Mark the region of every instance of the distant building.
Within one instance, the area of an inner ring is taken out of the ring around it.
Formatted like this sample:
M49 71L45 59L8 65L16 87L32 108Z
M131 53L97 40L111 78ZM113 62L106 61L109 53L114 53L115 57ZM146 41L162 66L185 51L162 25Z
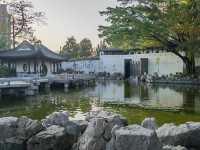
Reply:
M139 51L134 53L126 52L120 49L105 49L100 51L98 58L93 59L89 58L80 59L76 60L72 60L67 62L63 62L63 69L72 69L77 71L81 71L86 73L91 72L97 73L101 72L105 72L111 74L119 73L128 78L128 77L133 76L139 76L143 74L149 74L154 75L152 74L156 73L161 76L162 75L176 74L177 72L182 73L184 68L184 64L182 60L177 56L172 53L161 50L153 50Z
M40 43L33 45L26 41L24 41L18 46L14 49L10 50L0 51L0 59L1 65L4 65L8 66L9 70L15 71L18 77L19 76L28 76L32 75L41 76L50 76L50 75L58 73L61 69L61 62L65 59L58 54L50 50L45 46Z
M99 72L99 57L89 57L87 58L71 59L66 62L64 62L62 63L62 67L65 69L69 69L71 70L83 72L87 74L91 73L95 73Z
M5 4L0 4L0 40L4 40L6 42L7 46L7 48L10 48L11 42L10 34L11 32L11 23L10 21L11 17L8 13L7 9L7 5Z

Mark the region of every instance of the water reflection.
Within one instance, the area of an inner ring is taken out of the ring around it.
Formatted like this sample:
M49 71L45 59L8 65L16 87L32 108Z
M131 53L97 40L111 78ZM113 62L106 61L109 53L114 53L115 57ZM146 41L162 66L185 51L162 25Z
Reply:
M87 100L89 99L82 98L82 96L76 92L72 92L69 94L65 94L64 92L60 91L54 91L50 93L44 93L37 96L31 97L22 98L16 97L4 97L0 102L0 116L11 116L9 115L18 116L26 116L30 117L34 119L42 119L46 116L56 111L65 110L69 112L71 116L72 117L76 117L78 114L78 117L82 117L84 113L85 113L91 110L91 106L90 101Z
M85 92L86 95L90 97L94 97L98 99L103 102L116 103L120 103L133 104L145 107L146 108L170 109L183 109L188 112L200 112L200 92L199 88L194 86L173 85L153 85L155 86L144 84L136 84L127 82L119 81L100 81L94 89L90 89L89 91Z
M102 81L97 83L95 87L83 89L72 90L67 93L59 89L59 90L52 91L49 93L42 93L34 97L18 98L20 97L5 97L0 100L0 117L7 116L22 116L24 115L34 119L42 119L46 116L55 111L64 110L68 111L70 113L71 117L81 119L85 113L96 107L117 112L121 114L128 118L129 123L139 123L146 117L155 117L160 125L167 122L174 122L178 124L183 123L187 121L200 121L200 92L199 87L189 86L182 86L178 85L174 86L165 85L153 86L145 84L136 84L120 81ZM160 109L166 109L171 111L160 111ZM148 109L142 109L137 106L142 106Z

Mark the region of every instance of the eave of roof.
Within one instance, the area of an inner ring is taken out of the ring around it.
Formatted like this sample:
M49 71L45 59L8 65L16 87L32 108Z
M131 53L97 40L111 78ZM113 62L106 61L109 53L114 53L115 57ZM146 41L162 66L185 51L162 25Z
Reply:
M5 59L9 60L13 59L17 60L22 59L31 59L29 58L36 59L41 59L39 58L55 61L62 61L66 59L64 58L58 54L54 52L53 52L43 45L42 44L36 45L35 46L26 41L24 41L17 47L15 49L2 51L0 53L0 59ZM26 49L27 47L27 50L23 50L25 46Z
M77 58L69 59L68 62L78 61L82 61L93 60L97 60L101 59L97 56L95 57L91 57Z

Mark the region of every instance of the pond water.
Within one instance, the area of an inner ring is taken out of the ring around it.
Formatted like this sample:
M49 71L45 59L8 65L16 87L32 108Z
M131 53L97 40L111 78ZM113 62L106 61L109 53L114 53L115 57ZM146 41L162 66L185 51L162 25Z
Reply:
M38 95L34 97L19 98L13 97L3 97L0 101L0 117L9 116L20 116L24 115L34 119L42 119L46 116L55 111L63 110L67 110L70 114L72 118L83 118L85 113L93 109L103 109L120 113L126 117L130 123L139 123L146 117L155 117L160 125L169 122L173 122L178 124L183 123L187 121L200 121L200 91L199 87L192 86L168 85L163 85L155 86L143 84L138 84L121 81L98 81L95 87L81 89L71 90L66 93L60 89L53 90L47 93L43 92Z

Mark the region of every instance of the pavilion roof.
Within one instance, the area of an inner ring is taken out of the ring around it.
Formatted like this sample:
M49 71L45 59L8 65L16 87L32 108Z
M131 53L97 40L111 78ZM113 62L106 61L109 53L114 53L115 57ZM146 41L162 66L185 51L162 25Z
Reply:
M15 59L19 60L20 59L40 59L38 58L42 59L46 59L54 61L63 61L64 59L63 57L56 53L52 51L42 44L36 44L34 45L30 43L27 41L23 41L22 43L15 48L10 50L1 51L0 54L0 59L6 59L10 60Z

